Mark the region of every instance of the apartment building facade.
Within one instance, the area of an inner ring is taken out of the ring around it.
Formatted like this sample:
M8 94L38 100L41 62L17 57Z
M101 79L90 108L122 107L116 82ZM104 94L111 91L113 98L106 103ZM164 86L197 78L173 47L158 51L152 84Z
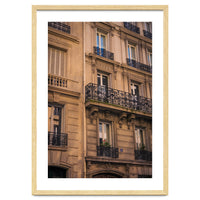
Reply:
M48 27L48 145L48 173L49 178L68 178L152 178L152 26L151 22L54 22L49 22Z

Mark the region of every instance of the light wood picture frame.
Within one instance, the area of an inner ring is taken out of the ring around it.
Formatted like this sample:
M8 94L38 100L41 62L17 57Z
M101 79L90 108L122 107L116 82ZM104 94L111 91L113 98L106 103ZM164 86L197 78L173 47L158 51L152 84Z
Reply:
M70 5L33 5L32 8L32 194L35 195L100 195L124 195L128 196L133 195L168 195L168 6L166 5L83 5L78 5L74 6ZM38 85L37 78L38 73L37 68L37 36L38 32L37 27L37 11L101 11L111 11L115 12L122 11L161 11L163 14L163 50L162 54L163 62L163 112L163 146L163 182L162 189L156 190L133 190L113 190L54 190L50 189L48 190L44 190L38 189L38 182L37 171L38 163L37 156L38 158L37 140L39 136L37 134L37 117L38 111L37 105L38 93L37 89Z

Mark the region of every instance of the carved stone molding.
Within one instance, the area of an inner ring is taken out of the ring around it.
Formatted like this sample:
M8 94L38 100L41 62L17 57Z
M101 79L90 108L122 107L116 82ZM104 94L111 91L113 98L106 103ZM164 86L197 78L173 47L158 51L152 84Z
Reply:
M135 119L135 115L134 114L126 115L128 114L123 112L119 117L119 121L118 121L120 129L121 128L123 124L127 123L128 128L129 130L132 124L133 126Z
M135 119L135 114L132 114L128 116L127 121L131 123L132 125L134 123Z
M104 117L106 120L113 121L113 114L109 111L105 111L104 113Z
M99 60L98 61L97 59L96 64L97 69L108 73L112 73L113 72L112 68L113 64Z
M122 126L122 125L127 117L127 114L123 112L123 113L120 114L118 124L119 122L120 129Z
M92 164L91 165L91 161L88 161L87 164L87 169L89 170Z
M128 129L130 129L130 126L134 124L135 118L135 116L136 115L132 114L128 116L127 119Z
M89 112L88 115L91 121L92 124L93 122L94 121L92 120L97 119L98 114L99 110L97 107L92 107Z

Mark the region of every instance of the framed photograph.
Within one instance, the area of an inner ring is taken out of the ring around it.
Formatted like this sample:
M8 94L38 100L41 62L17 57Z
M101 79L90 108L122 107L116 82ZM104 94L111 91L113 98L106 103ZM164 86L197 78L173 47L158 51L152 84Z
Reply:
M168 5L158 5L94 6L59 6L33 5L32 10L32 195L168 195L168 190Z

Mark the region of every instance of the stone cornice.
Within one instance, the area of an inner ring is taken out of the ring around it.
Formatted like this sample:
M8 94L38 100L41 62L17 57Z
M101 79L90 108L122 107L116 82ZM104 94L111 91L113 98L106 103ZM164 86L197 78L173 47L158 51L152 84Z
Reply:
M80 41L77 37L72 35L72 34L65 33L61 31L55 29L51 27L48 27L48 34L51 34L60 38L62 38L72 42L76 44L79 44L80 42Z
M129 114L135 114L136 117L141 117L152 118L152 114L148 113L145 113L140 111L134 110L120 106L106 103L96 101L92 100L85 102L85 104L86 108L90 108L94 106L98 108L104 109L109 111L109 110L114 112L119 113L123 112Z
M152 166L152 162L150 161L141 161L143 160L139 161L124 160L120 159L106 158L101 158L89 156L88 155L85 159L87 160L85 161L91 161L100 162L98 163L105 162L103 163L108 162L108 163L111 162L109 163L123 164L121 165L125 164L129 164L142 166L146 165L147 166Z
M80 93L78 92L77 92L70 90L67 88L63 89L65 88L61 88L54 86L48 86L48 91L56 92L59 93L68 95L74 97L79 98L80 97Z

